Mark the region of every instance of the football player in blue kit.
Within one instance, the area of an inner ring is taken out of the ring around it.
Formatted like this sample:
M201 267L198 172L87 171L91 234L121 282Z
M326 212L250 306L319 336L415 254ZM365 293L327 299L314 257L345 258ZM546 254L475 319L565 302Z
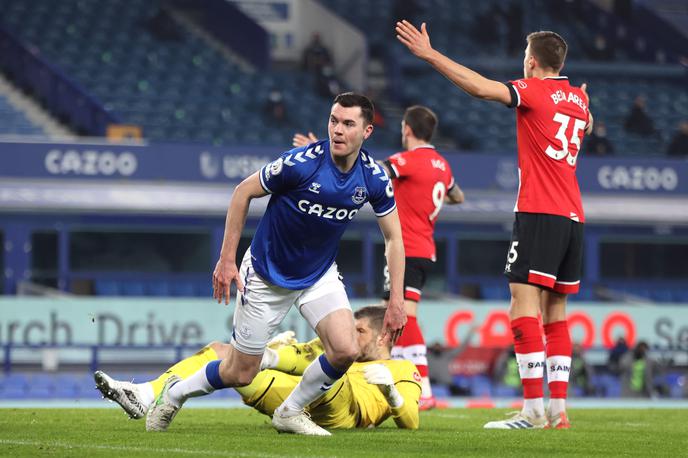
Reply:
M226 358L212 361L183 381L174 374L170 377L148 411L146 425L148 431L165 431L187 398L209 394L218 389L248 385L259 371L262 356L267 343L292 306L296 306L321 340L326 351L306 369L300 382L274 413L272 423L277 431L322 436L331 434L311 421L305 408L328 390L346 371L359 355L352 311L335 262L340 240L348 224L367 201L372 205L385 241L387 261L391 278L391 295L383 326L383 338L395 341L402 332L406 319L403 303L404 251L400 225L390 179L386 173L362 147L362 142L372 134L374 109L370 100L364 96L345 92L334 99L328 123L329 139L287 151L235 187L228 211L221 253L213 274L214 298L228 304L231 284L235 283L238 291L230 350ZM251 244L237 268L236 252L251 199L269 195L270 199Z

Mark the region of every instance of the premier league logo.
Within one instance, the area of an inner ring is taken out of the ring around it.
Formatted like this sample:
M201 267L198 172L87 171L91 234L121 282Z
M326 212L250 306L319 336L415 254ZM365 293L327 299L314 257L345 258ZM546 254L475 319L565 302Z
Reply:
M355 204L360 205L364 203L366 201L367 197L367 191L365 187L356 187L354 193L352 197L352 200Z
M278 159L269 164L269 166L265 167L264 173L266 181L269 181L271 176L275 176L280 174L282 170L283 166L283 162L282 158L278 158Z

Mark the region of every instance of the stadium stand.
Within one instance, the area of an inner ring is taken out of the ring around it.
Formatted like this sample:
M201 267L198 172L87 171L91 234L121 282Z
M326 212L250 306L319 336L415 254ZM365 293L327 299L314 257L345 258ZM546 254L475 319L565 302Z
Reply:
M229 61L199 37L179 26L177 40L162 41L151 34L145 27L146 21L160 11L164 2L135 0L131 2L109 1L101 3L70 0L57 3L41 0L29 5L22 1L1 0L0 7L4 12L0 22L82 86L110 112L116 114L123 122L141 125L147 138L156 141L199 142L217 144L289 144L294 130L312 129L323 124L323 115L329 108L329 100L323 100L313 92L302 88L314 86L308 75L292 71L276 71L265 73L243 68L235 61ZM261 113L262 104L272 89L280 89L285 95L285 102L296 123L282 128L267 128Z
M662 77L650 68L638 71L637 63L655 59L655 54L660 53L662 61L676 62L680 55L670 51L674 46L649 33L635 32L632 39L622 41L610 36L617 54L594 66L575 65L595 60L592 39L601 30L630 30L635 22L614 16L587 2L500 1L478 2L452 2L440 0L413 1L410 8L406 2L384 1L385 8L371 10L360 0L357 9L333 0L327 0L325 4L369 34L371 52L381 54L390 69L402 62L406 62L399 71L396 95L403 106L422 102L443 115L440 128L459 148L512 154L507 145L514 145L516 135L513 114L499 106L486 104L456 90L441 76L408 56L395 41L391 31L396 4L400 14L410 14L417 23L427 21L434 47L441 51L485 72L486 76L503 81L519 78L526 30L556 30L566 38L569 44L569 64L564 71L576 85L587 81L596 118L605 122L609 136L617 155L664 155L668 143L679 122L688 116L688 94L685 90L686 76L683 70L669 71ZM626 134L623 129L623 121L637 95L649 96L649 111L658 133L653 138ZM528 12L516 34L517 46L512 50L510 32L514 9ZM494 69L502 66L493 56L509 60L509 72ZM488 30L488 36L480 37L475 33L454 33L474 29ZM647 50L641 54L635 49L638 39L647 44ZM490 17L490 27L480 22L482 17ZM388 24L387 29L379 24Z
M9 103L7 98L0 93L0 134L21 135L44 135L45 133L41 128L37 126L28 119L25 114L19 111Z

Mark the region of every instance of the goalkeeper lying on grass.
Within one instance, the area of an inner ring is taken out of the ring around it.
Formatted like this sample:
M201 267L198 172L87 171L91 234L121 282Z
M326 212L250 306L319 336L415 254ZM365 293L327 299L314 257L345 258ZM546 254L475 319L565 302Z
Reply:
M355 312L357 338L361 353L359 357L342 378L336 381L326 394L311 404L308 409L314 422L324 428L365 428L379 425L391 416L399 428L417 429L419 425L418 403L421 391L419 374L413 364L405 360L390 360L391 343L380 336L385 311L384 307L368 306ZM260 372L250 385L236 388L245 403L270 417L297 384L305 368L324 351L319 339L299 345L293 337L294 333L290 331L279 335L271 343L263 356ZM117 402L131 418L142 418L161 391L167 379L171 377L184 378L194 373L209 361L224 357L224 353L228 344L213 342L194 355L176 364L157 379L150 382L137 384L115 380L99 370L94 375L97 387L107 399Z

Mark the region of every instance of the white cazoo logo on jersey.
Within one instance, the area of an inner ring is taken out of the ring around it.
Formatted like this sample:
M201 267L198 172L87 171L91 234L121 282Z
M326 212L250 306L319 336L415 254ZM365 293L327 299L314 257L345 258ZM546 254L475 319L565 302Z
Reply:
M325 207L319 203L311 202L305 199L303 199L298 201L297 206L300 211L309 215L314 214L319 217L326 219L343 220L347 219L352 220L357 213L359 209L351 209L331 207Z

